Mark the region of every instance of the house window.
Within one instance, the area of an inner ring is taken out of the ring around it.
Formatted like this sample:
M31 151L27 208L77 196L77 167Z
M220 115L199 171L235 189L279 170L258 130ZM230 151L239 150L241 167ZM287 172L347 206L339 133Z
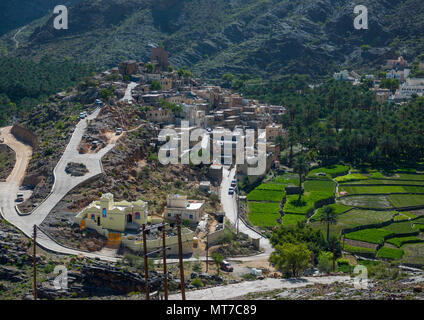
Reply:
M91 220L95 221L95 214L91 214Z
M136 220L140 220L140 212L136 212L135 217Z
M103 208L102 215L104 217L106 217L107 214L105 213L107 213L106 208Z
M171 213L168 213L168 217L171 217L172 216Z
M192 221L193 219L193 215L191 213L189 217Z

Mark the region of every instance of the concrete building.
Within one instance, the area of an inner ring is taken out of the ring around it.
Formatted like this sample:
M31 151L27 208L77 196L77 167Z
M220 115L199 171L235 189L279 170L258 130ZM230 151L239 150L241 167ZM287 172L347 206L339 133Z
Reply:
M148 208L147 203L141 200L132 203L125 201L115 202L113 195L108 193L103 195L99 201L94 201L75 217L75 221L80 225L81 229L89 228L96 231L107 238L108 242L107 246L116 248L122 245L136 252L141 252L143 249L143 244L141 228L143 224L154 223L161 223L162 219L158 218L154 219L148 215ZM153 228L146 239L147 250L150 252L162 247L162 240L158 231ZM186 228L182 228L182 237L183 253L192 253L194 232ZM178 236L171 230L167 230L166 244L172 249L167 254L178 254Z
M172 111L168 109L165 109L160 108L148 111L146 116L148 121L158 123L170 123L174 121L174 116Z
M170 220L175 220L177 215L181 215L182 220L187 220L191 223L198 223L202 217L205 210L205 201L188 200L186 196L176 194L174 195L168 195L167 201L167 205L165 209L164 218Z

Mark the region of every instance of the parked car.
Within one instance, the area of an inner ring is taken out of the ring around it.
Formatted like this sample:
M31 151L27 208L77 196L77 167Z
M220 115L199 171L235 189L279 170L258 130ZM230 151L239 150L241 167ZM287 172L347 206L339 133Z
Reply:
M117 128L116 131L116 135L118 136L122 134L123 130L122 128Z
M232 187L229 188L229 193L227 194L231 195L234 195L234 188Z
M237 180L232 180L231 185L231 187L236 187L237 185Z
M25 196L21 193L18 193L17 195L16 202L23 202L24 200L23 196L24 197Z
M80 115L80 119L85 119L87 116L87 112L85 111L83 112L81 112Z
M234 271L233 267L229 262L224 260L221 264L221 270L228 272L232 272Z

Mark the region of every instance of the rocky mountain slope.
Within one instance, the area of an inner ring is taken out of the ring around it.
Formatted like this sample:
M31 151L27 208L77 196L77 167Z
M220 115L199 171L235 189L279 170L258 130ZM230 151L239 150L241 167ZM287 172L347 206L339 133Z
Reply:
M148 60L150 45L162 44L170 52L172 64L179 67L188 66L199 75L209 78L217 78L227 71L237 74L247 73L275 77L285 72L321 75L340 69L340 65L360 67L380 64L383 59L401 54L410 59L423 50L424 44L421 34L423 28L424 2L417 0L368 0L360 2L369 9L369 30L355 30L353 26L355 4L346 0L301 0L297 1L281 0L163 0L159 1L145 0L85 0L69 9L69 30L54 30L52 17L44 19L48 22L30 24L21 41L21 48L11 54L39 58L46 54L62 57L74 57L81 61L93 63L102 66L111 66L123 59L132 58L139 60ZM5 35L0 41L0 45L13 51L13 42ZM364 51L362 45L368 45Z
M53 8L59 3L54 0L22 0L18 1L10 0L3 0L0 4L0 35L8 32L12 30L23 26L47 14L49 10L53 12ZM62 4L71 5L76 3L81 0L68 0L62 2Z

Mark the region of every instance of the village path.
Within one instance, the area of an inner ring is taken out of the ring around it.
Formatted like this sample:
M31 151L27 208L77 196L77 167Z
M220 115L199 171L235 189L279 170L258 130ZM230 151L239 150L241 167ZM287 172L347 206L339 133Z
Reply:
M17 32L16 32L12 38L15 43L15 48L18 49L19 47L19 40L18 42L17 37L22 31L25 27L20 28Z

